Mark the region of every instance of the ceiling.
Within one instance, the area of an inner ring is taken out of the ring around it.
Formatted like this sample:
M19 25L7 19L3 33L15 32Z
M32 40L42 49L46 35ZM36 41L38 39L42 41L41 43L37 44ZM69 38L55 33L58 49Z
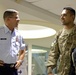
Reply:
M0 19L1 23L0 21L0 25L3 25L3 21L2 17L4 10L8 9L9 8L13 8L19 11L20 19L21 19L20 23L23 24L33 24L49 27L55 29L57 31L62 28L62 26L60 22L60 18L61 12L63 8L63 7L68 6L70 6L74 8L75 10L76 8L76 0L56 0L58 1L54 0L0 0L0 15L1 13ZM50 45L54 37L55 36L52 36L50 37L38 39L32 39L28 40L30 39L25 39L25 40L27 44L32 44L46 47L50 47Z
M28 2L43 9L58 15L60 15L62 8L66 6L70 6L74 8L76 8L76 1L74 0L56 0L58 1L54 0L23 0Z

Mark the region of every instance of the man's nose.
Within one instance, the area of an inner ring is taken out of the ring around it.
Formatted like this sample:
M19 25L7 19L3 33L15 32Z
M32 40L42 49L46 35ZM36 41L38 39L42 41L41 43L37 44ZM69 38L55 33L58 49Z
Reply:
M62 17L61 15L60 19L64 19L63 15Z
M20 18L17 18L17 21L20 21Z

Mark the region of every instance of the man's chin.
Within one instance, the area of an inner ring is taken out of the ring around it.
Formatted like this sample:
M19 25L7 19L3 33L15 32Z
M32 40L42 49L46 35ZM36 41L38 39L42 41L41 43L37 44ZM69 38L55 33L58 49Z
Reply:
M63 22L62 25L65 25Z
M62 23L63 26L68 26L68 24L66 24Z
M62 23L62 25L66 25L66 23Z

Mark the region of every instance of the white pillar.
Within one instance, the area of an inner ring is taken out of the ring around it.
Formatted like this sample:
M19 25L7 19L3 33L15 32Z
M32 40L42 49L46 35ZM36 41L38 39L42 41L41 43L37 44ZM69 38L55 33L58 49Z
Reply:
M28 75L32 75L32 45L30 44L28 44Z

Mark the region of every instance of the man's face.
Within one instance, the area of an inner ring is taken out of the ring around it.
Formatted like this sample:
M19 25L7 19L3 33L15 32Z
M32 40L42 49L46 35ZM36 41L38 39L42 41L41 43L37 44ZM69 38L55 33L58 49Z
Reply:
M12 28L13 28L17 27L20 20L19 15L16 13L15 12L11 18L10 16L10 24Z
M61 14L61 17L60 18L63 25L69 25L72 21L73 23L73 16L69 10L64 9Z

